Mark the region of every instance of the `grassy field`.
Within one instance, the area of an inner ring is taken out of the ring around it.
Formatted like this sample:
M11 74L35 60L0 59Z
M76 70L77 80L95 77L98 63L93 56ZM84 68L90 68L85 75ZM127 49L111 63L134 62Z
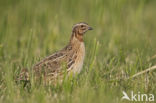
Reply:
M156 71L153 71L143 74L132 79L123 80L156 64L156 58L151 59L156 53L156 0L61 0L0 0L0 103L128 103L128 100L121 101L121 97L123 96L122 91L124 91L129 94L131 91L150 94L151 93L156 96ZM86 49L86 54L84 66L82 71L78 77L66 81L61 85L55 86L46 86L42 85L38 86L33 85L29 90L22 88L22 85L17 85L14 80L16 76L23 67L27 67L30 68L41 59L64 47L68 42L70 37L73 24L84 21L94 28L94 30L87 33L84 38Z

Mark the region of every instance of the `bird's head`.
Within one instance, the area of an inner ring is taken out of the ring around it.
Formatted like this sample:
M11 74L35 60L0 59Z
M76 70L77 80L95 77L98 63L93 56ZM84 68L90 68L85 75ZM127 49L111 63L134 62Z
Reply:
M89 30L93 30L92 26L91 28L87 23L80 22L82 23L75 24L73 27L73 28L72 32L78 34L78 35L82 35Z

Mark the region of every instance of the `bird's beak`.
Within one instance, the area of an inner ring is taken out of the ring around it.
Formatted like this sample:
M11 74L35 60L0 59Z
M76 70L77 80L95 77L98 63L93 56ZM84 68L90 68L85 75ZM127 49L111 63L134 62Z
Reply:
M88 27L88 30L93 30L93 28L92 27Z

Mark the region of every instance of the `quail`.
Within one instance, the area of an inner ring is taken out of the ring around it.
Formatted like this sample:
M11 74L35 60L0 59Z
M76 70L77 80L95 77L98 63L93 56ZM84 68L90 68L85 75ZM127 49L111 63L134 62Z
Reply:
M80 22L82 23L78 23L73 26L72 31L71 37L68 44L64 48L49 56L45 58L33 66L32 71L36 82L42 78L42 80L46 83L56 82L58 78L62 78L64 72L68 75L72 74L73 75L79 74L81 72L84 60L85 54L85 47L83 39L84 34L89 30L90 30L94 29L87 24L88 23ZM24 73L22 72L22 79L23 81L23 77L29 77L27 76L23 76ZM28 80L30 78L24 78L24 80ZM20 75L18 79L20 80L21 77ZM25 73L25 74L29 75L26 73Z

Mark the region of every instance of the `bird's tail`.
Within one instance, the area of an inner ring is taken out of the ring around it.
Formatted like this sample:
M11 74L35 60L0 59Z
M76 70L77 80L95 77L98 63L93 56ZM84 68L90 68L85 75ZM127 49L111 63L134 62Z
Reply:
M30 84L30 78L29 73L27 68L23 68L20 72L21 73L17 76L16 81L16 83L23 83L24 84L24 88L25 86L26 88L27 84Z

